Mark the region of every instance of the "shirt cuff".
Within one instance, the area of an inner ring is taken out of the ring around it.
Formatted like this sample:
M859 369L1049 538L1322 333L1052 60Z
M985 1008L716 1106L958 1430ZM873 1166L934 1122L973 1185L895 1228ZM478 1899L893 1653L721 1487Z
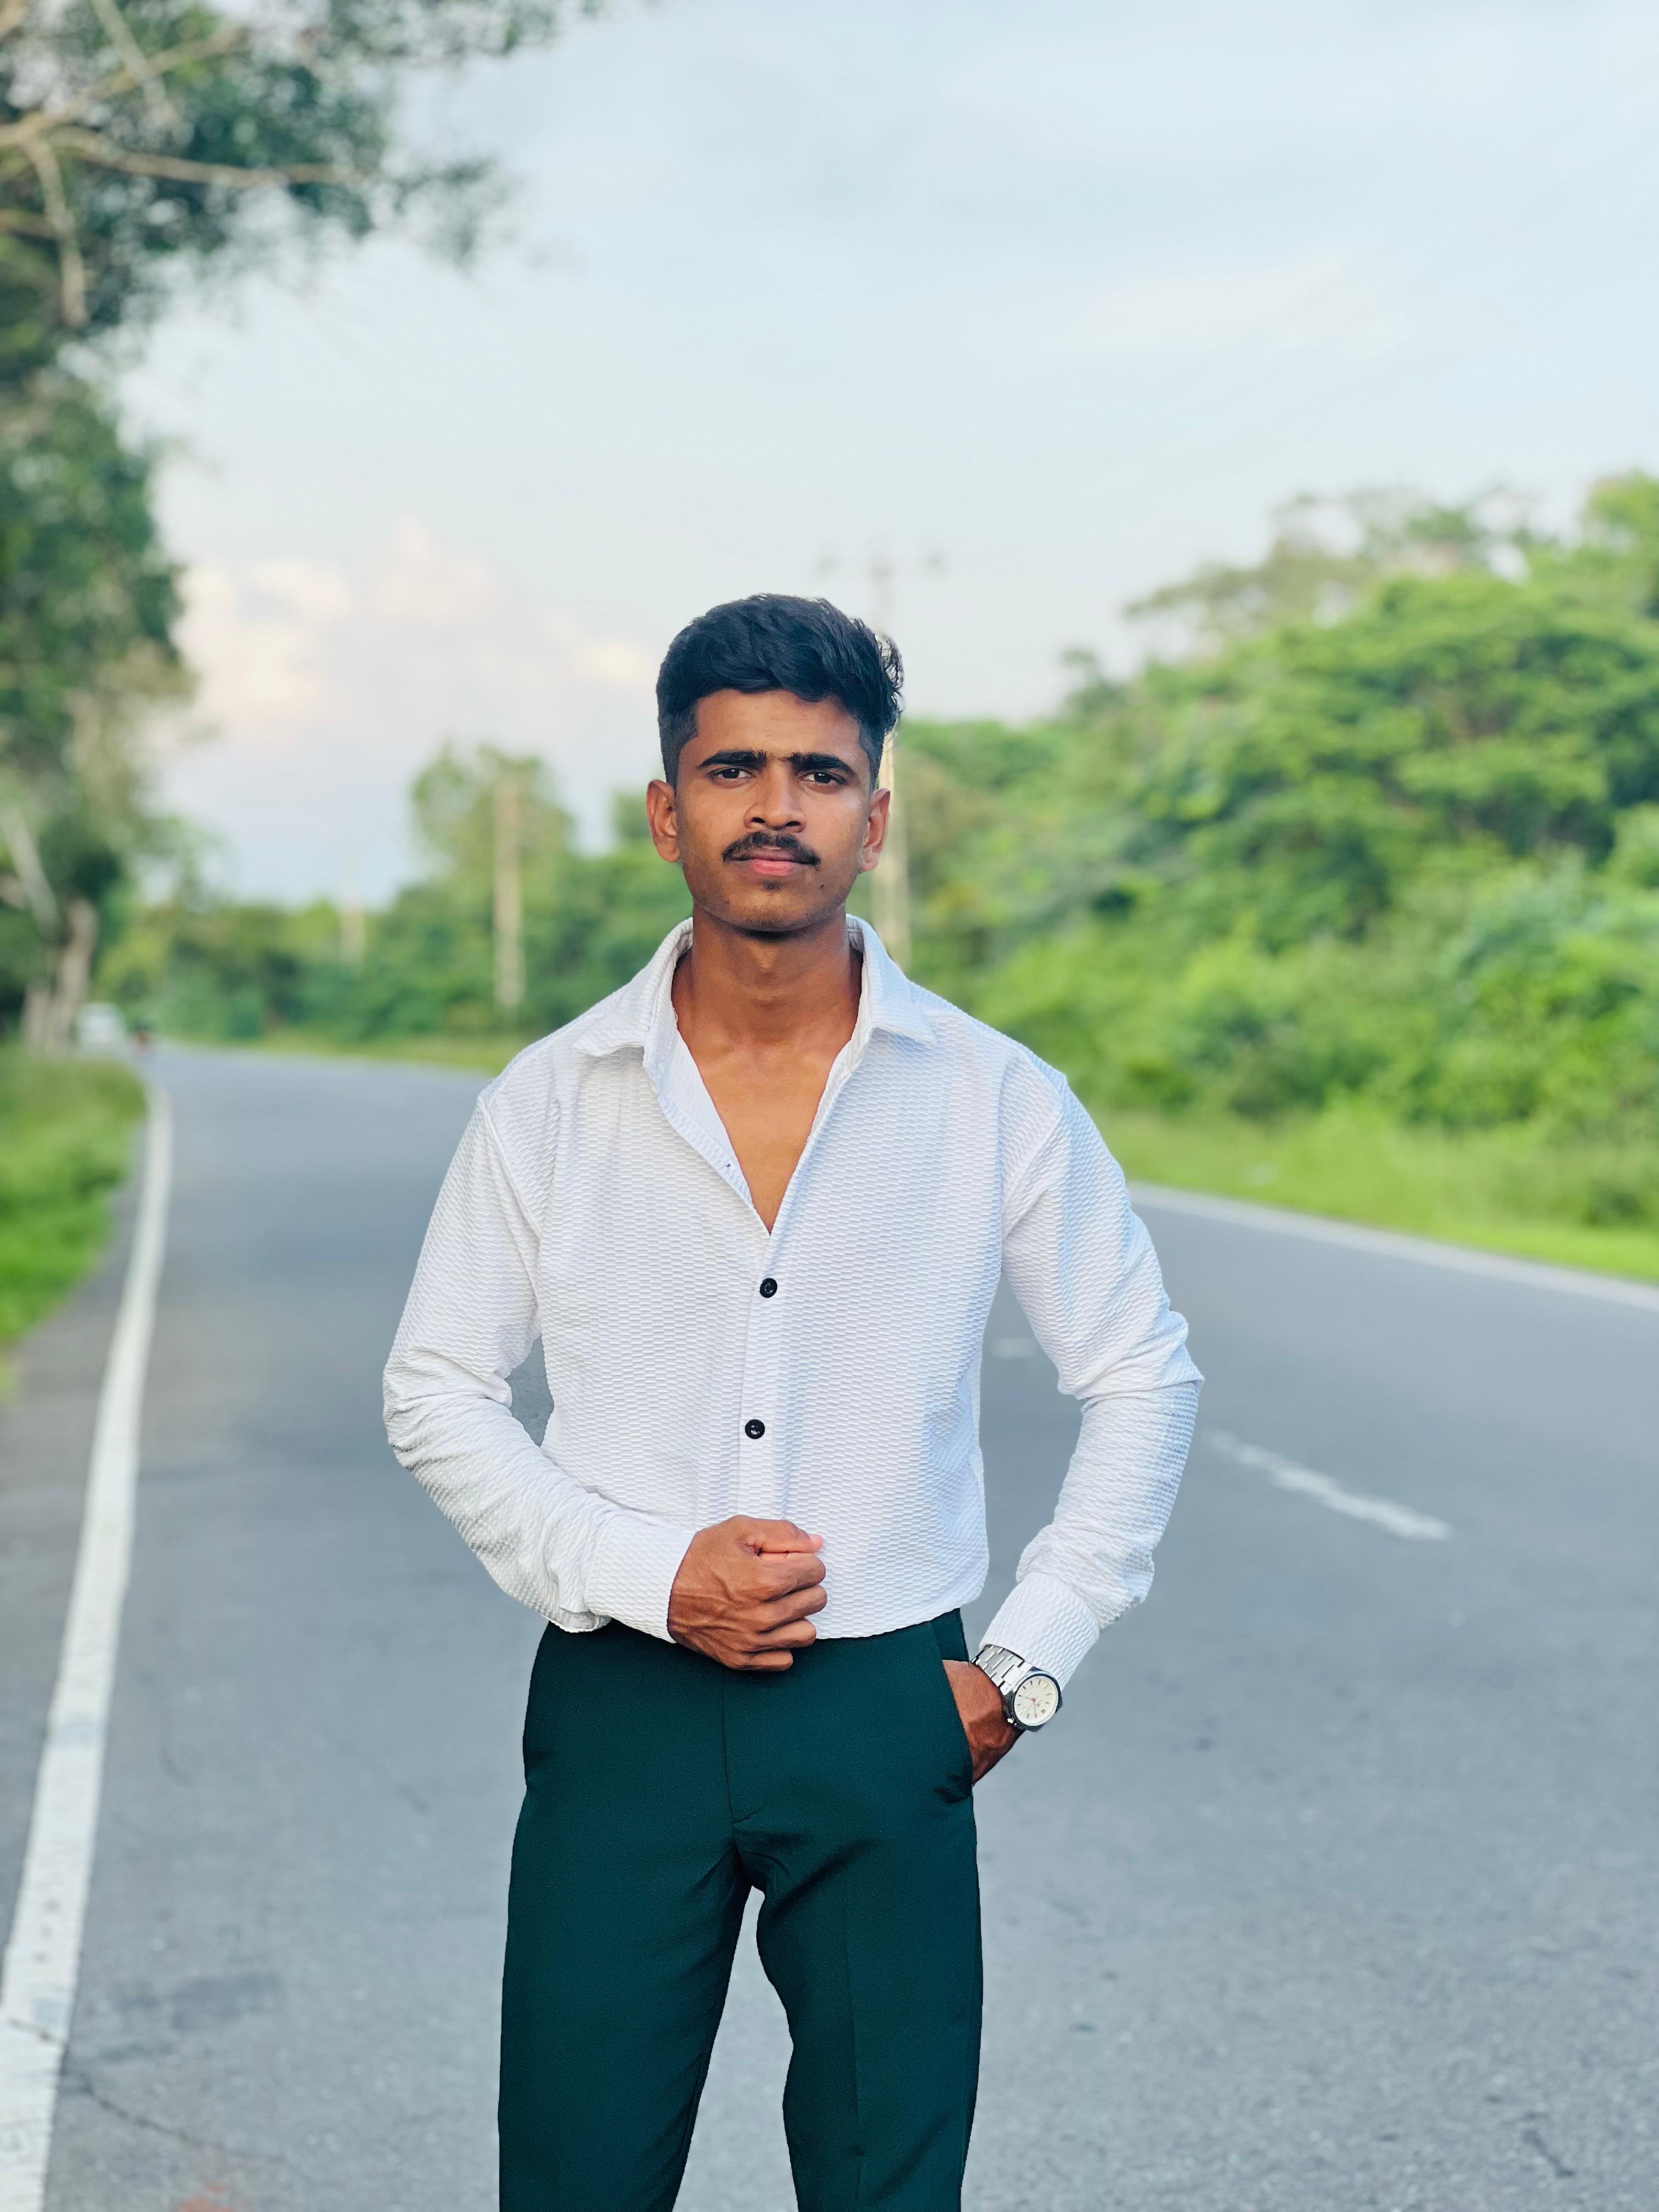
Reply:
M1051 1674L1063 1686L1099 1637L1100 1627L1090 1606L1069 1584L1052 1575L1035 1571L1019 1581L984 1632L981 1644L996 1644L1016 1654L1031 1668Z
M606 1516L599 1533L586 1578L584 1610L617 1620L661 1640L671 1640L666 1618L672 1585L690 1543L699 1530L696 1522L664 1519L620 1508Z

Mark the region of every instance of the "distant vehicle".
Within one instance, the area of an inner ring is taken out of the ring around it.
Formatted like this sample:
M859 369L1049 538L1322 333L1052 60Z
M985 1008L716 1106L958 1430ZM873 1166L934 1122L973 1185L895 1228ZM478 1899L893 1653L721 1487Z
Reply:
M127 1041L127 1026L119 1008L106 1002L88 1002L81 1008L76 1021L76 1041L80 1050L92 1054L123 1051Z

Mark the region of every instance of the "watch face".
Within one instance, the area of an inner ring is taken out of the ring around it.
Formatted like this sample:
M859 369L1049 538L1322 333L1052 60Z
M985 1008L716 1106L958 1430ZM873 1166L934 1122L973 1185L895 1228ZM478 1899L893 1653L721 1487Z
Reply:
M1012 1699L1013 1715L1018 1725L1026 1729L1041 1727L1054 1717L1060 1705L1060 1691L1058 1684L1050 1675L1033 1674L1025 1677L1016 1687Z

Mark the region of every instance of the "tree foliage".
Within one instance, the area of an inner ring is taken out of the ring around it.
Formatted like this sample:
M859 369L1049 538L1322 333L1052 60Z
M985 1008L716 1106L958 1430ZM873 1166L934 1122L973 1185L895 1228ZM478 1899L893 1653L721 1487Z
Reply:
M178 582L153 518L154 453L123 433L107 378L184 276L234 276L397 224L465 258L501 195L501 179L487 157L439 157L410 137L409 78L548 41L572 14L594 13L599 0L283 0L260 11L228 11L195 0L0 0L0 1027L27 1002L38 1042L61 1042L84 977L86 957L138 860L166 834L146 799L142 737L146 711L185 684L174 638ZM70 875L53 879L52 859L71 854Z
M915 965L923 978L1065 1066L1094 1103L1278 1117L1353 1102L1383 1117L1450 1129L1522 1122L1559 1141L1564 1164L1552 1186L1598 1222L1659 1212L1659 482L1635 475L1599 487L1571 535L1528 539L1520 565L1460 558L1431 572L1390 563L1350 600L1284 620L1267 581L1232 636L1113 683L1085 661L1065 710L1041 725L905 723L899 751L918 908ZM416 786L434 868L374 922L363 968L300 960L288 998L242 1007L250 1022L314 1021L351 1036L492 1024L485 789L493 758L448 754ZM626 979L684 907L678 875L656 860L629 801L627 835L600 857L574 852L554 817L526 882L531 1024L550 1027ZM177 994L178 957L158 941L149 969L126 970L124 990ZM1428 509L1437 542L1480 543L1478 513L1462 532ZM1421 542L1401 510L1400 541Z
M526 1000L520 1018L528 1032L550 1029L572 1018L633 975L687 907L682 880L650 847L640 800L618 797L612 847L599 855L578 851L545 766L483 744L469 750L447 744L416 780L410 796L415 830L429 860L427 872L370 919L362 959L345 957L340 915L326 902L295 913L185 896L137 916L106 961L100 982L134 1014L197 1036L249 1038L285 1026L312 1027L344 1042L436 1032L495 1033L505 1023L493 1001L494 789L503 769L520 777Z
M1213 648L1296 620L1330 621L1352 610L1376 583L1394 575L1441 576L1458 572L1511 567L1532 543L1522 505L1511 495L1496 489L1463 504L1431 503L1402 490L1370 489L1329 500L1304 495L1277 510L1268 550L1258 562L1239 565L1206 562L1192 575L1134 601L1126 611L1145 623L1174 618L1201 646Z
M20 376L58 355L66 337L106 335L150 314L176 273L222 261L264 263L286 245L351 237L411 217L428 219L450 251L468 251L498 183L487 158L440 159L405 144L398 96L410 71L447 68L550 40L574 8L556 0L292 0L257 15L228 12L191 0L72 0L63 7L0 1L0 374Z
M1272 1114L1363 1096L1389 1113L1455 1126L1538 1118L1567 1136L1659 1127L1659 485L1637 476L1599 487L1571 539L1532 542L1516 574L1460 562L1441 574L1388 574L1334 617L1269 618L1233 639L1115 688L1086 682L1047 742L1060 746L1062 764L1032 815L1036 853L1058 838L1079 892L1059 924L1009 902L972 969L954 969L946 919L953 904L1012 878L1000 855L1012 825L931 854L926 817L912 831L930 875L925 943L974 1004L1073 1070L1100 1099ZM912 732L949 776L957 757L982 751L975 732Z
M93 693L150 696L176 682L179 663L173 632L179 605L175 568L161 545L152 504L153 455L125 441L111 413L83 382L56 371L35 379L10 417L0 451L0 775L15 788L29 779L59 787L71 772L74 737Z

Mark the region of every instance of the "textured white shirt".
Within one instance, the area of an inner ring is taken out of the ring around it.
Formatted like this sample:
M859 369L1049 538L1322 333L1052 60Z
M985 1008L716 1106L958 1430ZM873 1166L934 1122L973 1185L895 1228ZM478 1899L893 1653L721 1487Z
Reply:
M676 929L633 982L522 1054L483 1092L441 1189L386 1375L386 1427L393 1446L504 1589L566 1630L589 1631L612 1619L665 1638L670 1588L693 1534L734 1514L788 1519L825 1539L821 1637L862 1637L927 1620L979 1595L988 1568L978 1416L982 1331L1003 1270L1083 1421L1054 1519L1029 1546L988 1638L1066 1679L1104 1626L1144 1597L1190 1440L1199 1377L1118 1167L1062 1077L1024 1048L907 980L867 927L854 923L864 951L860 1008L770 1233L756 1212L731 1144L678 1028L670 989L690 925ZM540 1334L553 1410L539 1448L512 1414L508 1379Z

